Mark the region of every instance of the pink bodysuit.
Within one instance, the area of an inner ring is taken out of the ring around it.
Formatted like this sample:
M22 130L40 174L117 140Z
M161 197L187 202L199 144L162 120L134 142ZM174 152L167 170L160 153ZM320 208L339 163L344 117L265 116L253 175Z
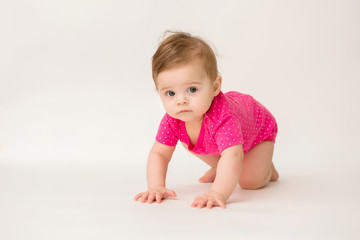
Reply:
M235 145L242 144L244 153L245 153L258 144L264 141L275 141L277 133L277 124L275 119L269 111L261 104L249 95L244 94L232 91L225 94L221 92L215 97L209 110L205 113L202 124L199 136L195 146L192 145L186 131L185 122L171 117L167 113L162 119L156 137L157 142L170 146L175 146L179 140L187 145L189 150L194 153L204 155L212 154L213 155L220 155L223 150Z

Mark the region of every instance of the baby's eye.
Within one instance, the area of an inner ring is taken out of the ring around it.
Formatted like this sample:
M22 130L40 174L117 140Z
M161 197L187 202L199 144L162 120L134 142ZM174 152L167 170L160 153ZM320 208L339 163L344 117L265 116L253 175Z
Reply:
M197 90L198 89L194 87L190 87L188 90L189 93L195 93Z
M170 97L175 95L175 92L171 91L167 91L166 94L167 96L171 96Z

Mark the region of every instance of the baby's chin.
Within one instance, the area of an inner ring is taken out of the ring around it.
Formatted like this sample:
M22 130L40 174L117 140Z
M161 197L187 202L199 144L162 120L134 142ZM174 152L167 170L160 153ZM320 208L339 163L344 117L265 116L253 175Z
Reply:
M186 113L175 114L174 116L170 115L171 116L176 119L186 122L196 122L202 120L202 117L198 117L193 114L193 112L184 112Z

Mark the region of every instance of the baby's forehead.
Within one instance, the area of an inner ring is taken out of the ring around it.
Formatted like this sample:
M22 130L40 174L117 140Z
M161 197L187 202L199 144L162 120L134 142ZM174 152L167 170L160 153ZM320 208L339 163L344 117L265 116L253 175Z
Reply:
M204 79L196 79L188 80L186 79L182 81L170 81L172 80L166 81L158 81L158 83L157 84L160 91L162 90L179 88L183 88L187 87L191 85L192 86L202 85L204 83Z
M202 75L206 74L206 69L202 61L197 60L193 60L193 61L182 63L172 65L167 67L163 69L159 72L158 77L158 79L160 75L165 76L165 77L169 75L177 75L179 74L184 76L193 75Z
M199 84L203 82L207 77L208 79L207 73L202 63L198 61L193 61L186 64L176 65L165 69L160 72L157 77L156 80L157 85L176 86L190 84L195 82Z

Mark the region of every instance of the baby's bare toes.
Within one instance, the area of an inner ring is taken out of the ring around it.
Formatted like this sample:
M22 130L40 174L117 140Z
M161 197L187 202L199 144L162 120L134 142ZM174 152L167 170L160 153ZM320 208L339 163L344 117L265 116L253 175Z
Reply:
M274 164L272 164L272 175L270 181L277 181L279 177L279 175L277 171L274 166Z

